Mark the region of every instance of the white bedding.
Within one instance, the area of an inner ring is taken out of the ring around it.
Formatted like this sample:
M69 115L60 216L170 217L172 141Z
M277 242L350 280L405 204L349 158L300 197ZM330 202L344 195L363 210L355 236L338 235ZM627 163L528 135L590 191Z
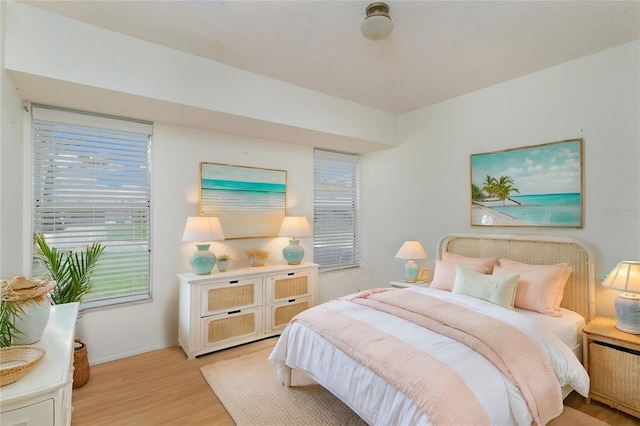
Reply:
M413 401L376 375L356 362L324 339L299 323L292 323L285 329L269 358L277 367L280 380L284 382L287 369L285 365L304 371L351 407L357 414L370 424L432 424L428 418ZM492 424L531 424L532 418L524 398L516 387L505 378L499 370L483 357L462 344L394 316L343 300L336 300L324 305L329 308L374 325L378 329L392 335L426 352L451 366L463 378L490 416ZM540 314L531 315L516 311L511 311L481 300L440 290L417 287L400 291L412 291L421 292L453 302L490 316L501 319L525 332L535 340L551 360L560 385L569 384L585 397L588 392L589 379L583 367L563 340L569 342L577 335L577 330L567 331L578 320L570 314L562 316L560 321L549 321ZM563 335L562 341L552 333Z
M579 314L564 308L560 308L561 313L561 317L554 317L527 310L516 308L516 311L523 315L530 317L534 321L542 328L558 337L566 345L571 349L582 342L582 336L581 331L585 324L585 319Z

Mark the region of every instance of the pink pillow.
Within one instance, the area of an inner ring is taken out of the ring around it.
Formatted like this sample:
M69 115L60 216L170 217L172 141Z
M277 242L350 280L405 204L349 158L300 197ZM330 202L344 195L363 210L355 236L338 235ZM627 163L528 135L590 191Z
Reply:
M573 269L565 263L550 265L538 265L522 263L507 259L502 258L498 261L503 269L503 273L520 273L522 281L524 277L531 284L519 284L519 289L531 286L542 293L552 292L545 297L544 303L540 300L533 302L531 291L524 292L523 296L520 300L525 306L518 306L518 295L516 295L516 307L520 307L544 313L553 316L560 316L560 306L564 293L564 288ZM538 298L543 297L540 293L537 297ZM527 306L535 306L535 308L528 308ZM530 300L525 303L525 299Z
M479 266L484 266L487 270L486 274L491 274L494 266L496 262L496 258L478 258L468 257L452 253L446 252L442 252L442 260L446 262L459 264L466 268L473 268Z
M429 287L443 290L452 291L455 283L457 264L443 261L437 259L435 262L435 269L433 279ZM473 271L485 274L489 273L487 267L482 265L476 266L467 266L466 268Z

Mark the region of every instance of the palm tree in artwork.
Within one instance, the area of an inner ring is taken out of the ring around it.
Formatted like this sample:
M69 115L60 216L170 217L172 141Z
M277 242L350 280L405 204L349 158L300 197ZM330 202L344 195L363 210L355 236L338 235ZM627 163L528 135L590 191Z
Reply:
M512 178L508 176L502 176L498 179L487 175L482 189L490 196L494 196L504 203L502 204L506 206L506 200L508 199L520 205L520 203L510 198L511 193L514 192L519 193L519 189L514 186L514 182Z
M503 202L503 207L508 199L515 202L515 200L511 200L510 196L512 192L519 193L519 189L512 185L514 184L513 179L508 176L501 176L496 183L495 190L496 190L495 194L497 198Z
M495 194L495 186L497 182L497 180L493 177L489 175L487 175L483 184L482 190L486 192L489 197Z

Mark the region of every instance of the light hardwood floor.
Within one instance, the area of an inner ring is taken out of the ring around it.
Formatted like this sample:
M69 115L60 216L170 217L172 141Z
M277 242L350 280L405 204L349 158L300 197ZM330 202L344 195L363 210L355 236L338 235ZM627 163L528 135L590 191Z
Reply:
M86 385L73 391L73 405L72 426L99 425L117 426L202 425L235 425L200 373L200 368L216 361L237 357L271 347L276 343L276 337L256 342L202 356L194 360L187 360L183 350L177 346L107 363L92 366L90 380ZM614 426L640 426L640 420L595 402L587 406L582 398L574 392L565 400L565 404L602 420Z

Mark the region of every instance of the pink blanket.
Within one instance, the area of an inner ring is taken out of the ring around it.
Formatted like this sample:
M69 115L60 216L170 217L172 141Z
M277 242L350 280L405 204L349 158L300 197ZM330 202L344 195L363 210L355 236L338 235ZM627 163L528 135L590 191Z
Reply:
M464 308L429 296L398 290L386 289L375 291L368 291L351 296L347 300L395 315L462 342L482 354L491 361L514 383L519 387L528 404L536 423L545 424L562 412L562 402L560 386L546 358L531 339L518 330L499 321ZM434 424L489 424L488 416L462 378L446 365L423 352L401 341L366 324L322 307L317 307L299 314L294 320L302 322L360 363L369 368L411 398L430 418Z

